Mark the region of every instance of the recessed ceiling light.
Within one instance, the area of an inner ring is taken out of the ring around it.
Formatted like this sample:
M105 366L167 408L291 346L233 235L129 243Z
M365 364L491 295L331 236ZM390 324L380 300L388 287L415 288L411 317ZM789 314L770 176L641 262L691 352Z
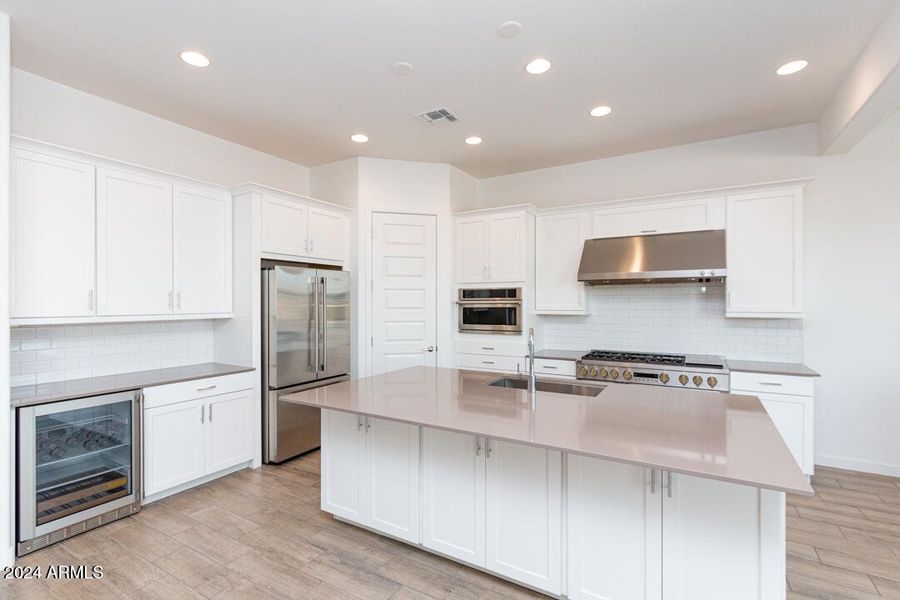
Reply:
M204 55L196 51L183 51L180 55L181 60L187 64L195 67L202 68L208 67L211 61Z
M530 62L526 65L525 70L530 74L542 74L548 71L552 66L550 61L544 58L536 58Z
M369 141L369 140L368 136L364 134L358 133L359 134L354 134L350 136L350 138L353 142L360 143L365 143Z
M397 75L405 76L410 74L413 70L413 66L407 62L396 62L392 67L392 71Z
M612 108L608 106L602 105L594 108L590 111L591 116L596 117L601 117L609 115L612 111Z
M498 26L497 33L502 37L511 38L517 36L522 30L522 24L516 21L507 21L502 23Z
M478 145L482 143L482 138L477 136L470 136L465 139L465 143L469 145Z
M787 63L779 67L775 72L779 75L789 75L794 74L805 69L808 65L808 61L804 60L796 60Z

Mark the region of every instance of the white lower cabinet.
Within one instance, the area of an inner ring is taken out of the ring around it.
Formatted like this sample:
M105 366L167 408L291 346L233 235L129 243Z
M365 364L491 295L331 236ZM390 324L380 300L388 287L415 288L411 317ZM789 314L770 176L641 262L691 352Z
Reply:
M480 567L485 567L485 459L483 438L466 434L423 428L422 435L422 544L427 548Z
M485 448L486 462L486 567L491 571L553 594L561 593L562 542L561 457L559 452L533 446L487 439Z
M143 473L145 498L165 492L251 460L253 456L252 448L251 415L254 394L252 389L231 390L235 386L252 385L252 377L243 377L248 374L206 379L201 383L222 381L221 385L213 384L209 391L218 388L225 392L211 396L192 397L186 386L189 382L145 388L143 418Z
M419 445L419 430L417 426L330 410L322 410L322 487L321 504L322 510L412 543L420 543Z
M784 599L785 522L783 493L708 479L613 463L598 459L568 455L568 596L573 599L632 600L717 600L724 598L739 600Z

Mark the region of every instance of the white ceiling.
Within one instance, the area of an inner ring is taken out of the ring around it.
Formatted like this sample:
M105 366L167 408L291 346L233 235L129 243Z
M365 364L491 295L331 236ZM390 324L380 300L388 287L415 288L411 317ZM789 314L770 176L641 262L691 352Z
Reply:
M814 121L894 0L442 0L264 0L0 0L0 9L11 14L14 66L198 129L311 167L356 155L452 163L478 178ZM414 117L417 112L447 106L462 118L456 125L428 128ZM213 63L204 71L181 64L178 53L187 48L203 51ZM808 69L791 77L776 77L774 68L797 57L811 61ZM526 75L523 65L536 56L549 57L554 66L545 76ZM524 29L517 38L502 38L495 29L506 20L520 20ZM397 61L409 61L415 68L410 76L396 76L389 67ZM608 118L590 118L587 111L602 103L615 108ZM366 132L372 141L362 147L348 140L353 132ZM466 146L462 140L472 134L484 138L482 146Z

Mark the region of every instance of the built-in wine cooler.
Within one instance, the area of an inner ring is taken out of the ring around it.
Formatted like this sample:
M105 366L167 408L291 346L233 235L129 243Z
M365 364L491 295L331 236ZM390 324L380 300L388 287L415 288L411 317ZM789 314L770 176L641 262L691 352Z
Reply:
M18 552L20 556L138 511L140 507L140 392L125 392L20 408L18 412Z

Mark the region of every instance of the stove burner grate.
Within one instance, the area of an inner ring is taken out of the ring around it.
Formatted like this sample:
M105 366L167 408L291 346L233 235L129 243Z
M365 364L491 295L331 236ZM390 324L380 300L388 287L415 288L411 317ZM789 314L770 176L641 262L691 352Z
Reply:
M685 365L685 355L631 352L614 351L602 350L592 350L581 358L584 360L627 362L666 365Z

